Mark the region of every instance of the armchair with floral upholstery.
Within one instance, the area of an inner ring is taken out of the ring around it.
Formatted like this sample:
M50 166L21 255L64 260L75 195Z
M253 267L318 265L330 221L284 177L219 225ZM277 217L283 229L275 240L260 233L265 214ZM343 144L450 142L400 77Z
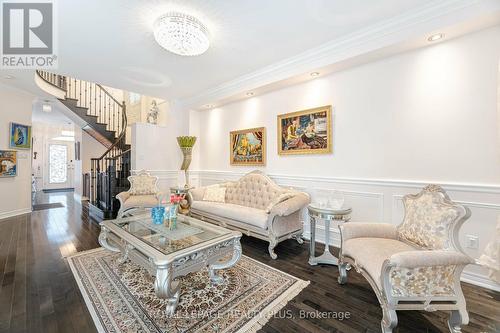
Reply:
M467 264L471 264L475 261L465 254L459 245L458 234L461 224L471 216L468 208L451 201L443 189L436 185L428 185L417 195L406 195L403 199L405 211L403 222L398 226L380 223L347 223L341 226L341 245L339 265L339 284L347 283L347 266L351 265L366 278L375 292L383 310L382 332L389 333L397 324L396 310L423 310L427 311L446 310L451 312L448 322L450 332L461 332L460 326L467 324L469 320L465 301L460 284L460 276L463 269Z
M126 214L128 210L139 208L150 208L158 205L158 201L161 194L157 186L158 177L152 176L144 170L142 170L133 175L128 177L130 184L130 190L120 193L116 196L120 203L120 208L117 217L121 217Z

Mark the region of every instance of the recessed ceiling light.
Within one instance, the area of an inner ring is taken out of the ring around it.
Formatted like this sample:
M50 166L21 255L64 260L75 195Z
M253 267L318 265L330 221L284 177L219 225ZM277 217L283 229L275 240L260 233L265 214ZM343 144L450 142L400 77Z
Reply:
M430 35L432 36L428 37L428 41L432 42L435 41L436 41L443 38L444 36L444 34L442 33L437 33L439 34Z
M74 131L62 130L61 133L62 136L66 136L73 137L75 136L75 132Z
M247 92L246 95L249 96L249 97L254 95L254 92Z
M215 106L212 104L206 104L205 107L208 108L212 108Z
M208 30L203 23L193 16L177 12L169 12L157 18L154 24L154 36L159 45L172 53L183 56L194 56L203 54L209 47L210 43Z
M52 108L50 104L43 104L42 107L42 111L47 112L51 112L52 110Z
M12 79L15 77L11 75L6 75L2 77L5 79Z
M310 75L312 77L316 77L320 75L320 73L318 72L311 72Z

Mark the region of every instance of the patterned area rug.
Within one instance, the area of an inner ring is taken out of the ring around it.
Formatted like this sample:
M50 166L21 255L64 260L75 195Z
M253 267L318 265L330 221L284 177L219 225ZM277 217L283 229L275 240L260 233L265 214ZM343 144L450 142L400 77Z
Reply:
M309 283L244 256L230 269L218 271L225 281L221 284L211 285L207 269L181 278L181 298L175 314L169 317L164 311L167 302L156 297L153 288L154 278L144 269L130 262L121 265L117 264L118 254L100 248L76 254L68 259L70 266L99 332L215 332L219 333L240 332L255 332L263 326L273 314L277 313L287 302L300 293Z

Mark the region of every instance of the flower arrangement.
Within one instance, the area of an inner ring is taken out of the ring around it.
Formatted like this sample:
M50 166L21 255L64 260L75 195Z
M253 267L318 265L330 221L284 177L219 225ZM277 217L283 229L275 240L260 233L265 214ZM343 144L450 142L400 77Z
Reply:
M179 195L173 194L170 197L170 203L173 204L178 204L184 199L183 195Z

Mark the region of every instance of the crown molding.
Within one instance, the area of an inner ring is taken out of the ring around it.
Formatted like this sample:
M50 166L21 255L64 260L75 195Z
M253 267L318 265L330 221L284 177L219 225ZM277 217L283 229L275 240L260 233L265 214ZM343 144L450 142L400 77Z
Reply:
M441 28L455 25L500 11L500 2L496 0L438 0L426 4L417 9L402 14L326 43L318 47L280 61L248 74L222 84L197 95L179 101L181 109L198 109L206 103L218 105L225 104L224 100L237 94L291 78L320 68L372 53L379 50L419 37Z

